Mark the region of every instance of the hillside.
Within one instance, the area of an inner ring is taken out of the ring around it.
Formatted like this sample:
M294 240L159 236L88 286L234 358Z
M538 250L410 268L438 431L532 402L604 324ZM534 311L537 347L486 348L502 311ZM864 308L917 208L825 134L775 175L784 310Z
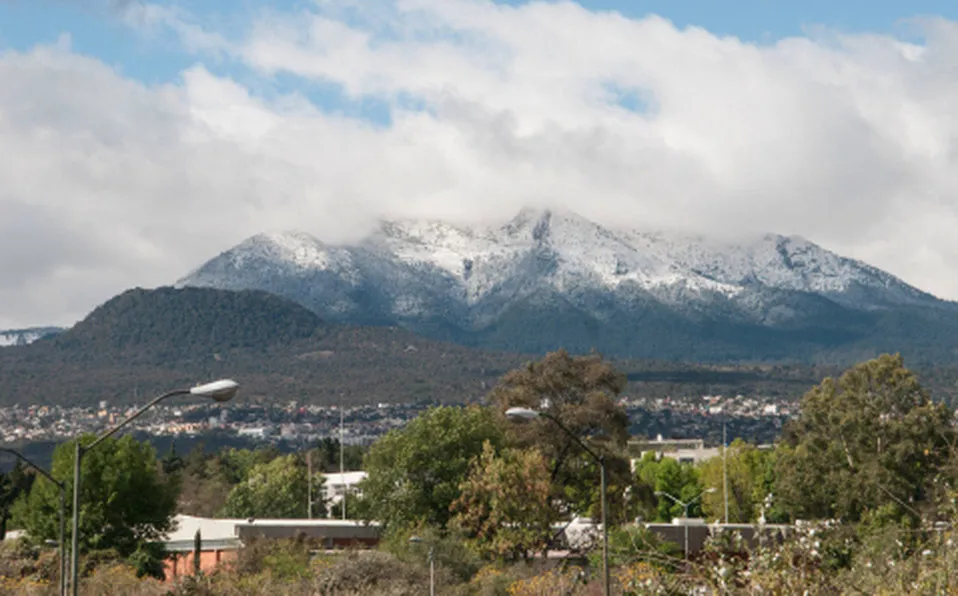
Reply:
M461 226L439 221L385 221L364 240L347 246L332 246L301 232L263 234L250 238L207 262L178 282L177 286L265 290L298 302L328 321L348 324L398 326L425 337L490 350L539 353L563 347L573 352L599 351L618 358L725 363L850 363L887 351L901 351L910 361L930 364L950 362L958 345L958 305L939 299L865 263L838 255L799 237L770 234L733 243L696 236L604 227L569 212L525 210L504 225Z
M245 402L298 400L302 403L450 402L480 399L502 374L535 356L475 350L461 345L424 339L398 327L366 327L327 323L299 304L263 292L160 288L155 290L132 289L106 302L73 328L24 346L0 348L0 405L16 403L93 405L103 398L113 403L142 403L146 396L226 375L242 382L242 398ZM790 365L712 365L621 359L614 362L630 378L629 396L693 398L706 393L758 395L796 398L826 375L838 373L840 368ZM953 368L923 370L922 379L939 397L951 399L958 376Z
M478 352L464 347L425 340L400 329L351 327L324 324L315 314L290 301L262 292L231 292L218 290L161 288L156 290L129 290L95 309L88 317L62 334L24 346L0 348L0 403L69 403L92 404L104 398L116 403L142 401L143 396L227 375L242 382L244 400L298 399L304 402L337 402L341 397L358 402L434 400L457 401L477 398L500 374L523 361L520 356Z

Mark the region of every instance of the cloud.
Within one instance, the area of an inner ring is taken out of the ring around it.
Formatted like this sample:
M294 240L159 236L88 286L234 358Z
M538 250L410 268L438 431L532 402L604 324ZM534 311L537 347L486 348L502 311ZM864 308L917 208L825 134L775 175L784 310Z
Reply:
M197 63L166 84L143 85L93 57L79 55L64 45L0 54L0 216L1 250L16 250L16 273L0 292L0 326L71 322L119 290L167 283L248 235L270 229L302 228L332 242L357 238L375 217L506 218L525 205L563 205L606 224L691 229L729 236L766 231L801 234L839 252L864 259L939 295L958 298L958 277L947 275L958 254L958 171L956 167L958 24L939 19L913 23L925 36L921 46L886 36L819 31L814 36L754 45L697 28L679 29L660 17L633 19L564 2L508 6L473 0L322 1L293 13L255 10L241 29L218 29L178 8L135 2L116 3L121 18L146 36L171 31L196 58ZM384 122L363 118L363 105L384 107Z

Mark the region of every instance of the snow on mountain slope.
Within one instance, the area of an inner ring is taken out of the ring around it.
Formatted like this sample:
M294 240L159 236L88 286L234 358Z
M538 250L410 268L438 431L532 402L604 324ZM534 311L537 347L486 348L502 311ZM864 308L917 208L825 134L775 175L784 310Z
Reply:
M769 235L746 242L728 243L699 236L603 227L569 211L525 209L503 225L458 226L446 222L411 220L385 221L362 241L348 246L330 246L301 231L257 235L218 256L177 282L181 285L209 286L225 289L263 289L297 300L327 319L353 323L401 324L417 332L458 340L461 334L494 333L518 337L519 331L501 328L521 311L545 315L553 311L581 321L582 332L599 338L612 322L622 325L654 320L667 327L690 321L694 326L710 321L727 330L740 325L830 328L848 312L874 312L913 305L938 306L943 302L870 265L840 256L799 237Z
M440 222L402 221L386 223L367 241L381 248L384 253L412 266L429 266L446 273L461 284L462 298L472 305L485 298L511 277L523 274L522 264L532 255L544 263L551 260L552 267L547 277L554 288L562 293L589 287L611 290L629 282L646 289L683 285L693 289L735 295L739 288L678 267L670 254L633 245L628 235L620 235L570 212L526 209L504 226L464 229Z
M917 301L934 300L931 296L912 287L891 275L859 261L839 256L798 236L783 236L768 234L756 241L740 244L722 244L700 237L658 238L658 242L668 251L671 259L685 269L734 286L759 285L774 289L814 293L842 301L850 291L867 288L873 290L872 298L882 304L905 304ZM853 299L848 305L864 307L875 306L859 295L860 304L855 304Z
M55 327L37 327L33 328L12 330L0 330L0 347L17 346L21 346L29 344L43 337L60 332L63 328Z

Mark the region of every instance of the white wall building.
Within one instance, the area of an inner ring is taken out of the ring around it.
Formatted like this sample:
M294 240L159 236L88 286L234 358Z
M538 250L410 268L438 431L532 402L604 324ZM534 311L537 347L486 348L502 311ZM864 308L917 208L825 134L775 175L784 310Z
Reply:
M361 496L362 492L357 485L368 476L365 471L351 471L353 472L335 473L331 473L323 474L324 480L325 498L330 505L340 502L347 491L354 496Z

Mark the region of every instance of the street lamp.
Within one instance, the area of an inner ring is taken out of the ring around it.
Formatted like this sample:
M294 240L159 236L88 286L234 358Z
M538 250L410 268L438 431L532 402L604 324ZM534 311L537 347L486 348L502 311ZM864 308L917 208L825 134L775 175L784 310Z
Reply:
M208 398L218 402L226 402L233 398L237 391L239 386L235 381L228 379L220 380L183 390L175 390L158 396L120 423L98 437L86 447L82 446L78 436L75 446L72 523L71 566L72 592L73 596L78 596L78 565L79 507L81 472L81 463L83 455L114 434L145 412L160 402L171 397L183 395L191 395Z
M59 488L60 497L58 553L60 566L60 592L61 596L66 596L67 591L66 576L66 559L64 538L65 532L65 514L66 488L65 484L57 480L48 472L17 451L9 448L0 448L0 452L11 454L35 470Z
M689 554L688 514L688 508L705 494L717 492L714 487L705 490L700 493L694 498L687 503L680 500L667 492L661 491L656 491L654 495L667 497L684 508L684 524L685 528L684 537L684 555L686 560L688 560Z
M553 422L570 437L578 443L581 448L599 463L601 472L601 519L603 535L603 558L604 590L605 596L611 596L611 586L608 553L607 500L607 469L604 455L598 455L591 449L577 436L566 427L555 417L548 413L522 407L513 407L506 410L505 415L512 420L521 421L528 421L540 417L546 418Z
M428 551L428 559L430 570L430 596L435 596L435 581L434 558L434 548L431 544ZM422 538L414 535L409 538L409 542L415 544L419 544L423 542Z

